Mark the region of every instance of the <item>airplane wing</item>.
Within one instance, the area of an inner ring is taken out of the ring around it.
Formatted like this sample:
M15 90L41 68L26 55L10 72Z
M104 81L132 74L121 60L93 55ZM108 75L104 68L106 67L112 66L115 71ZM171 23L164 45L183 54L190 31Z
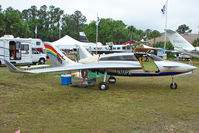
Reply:
M23 71L18 69L12 64L6 60L5 59L5 63L8 68L11 72L26 73L43 73L56 72L65 71L80 70L84 70L101 69L141 69L143 68L139 65L135 65L128 63L129 64L119 63L110 63L104 62L106 63L100 62L102 63L88 64L73 64L65 66L55 67L50 68L38 69Z

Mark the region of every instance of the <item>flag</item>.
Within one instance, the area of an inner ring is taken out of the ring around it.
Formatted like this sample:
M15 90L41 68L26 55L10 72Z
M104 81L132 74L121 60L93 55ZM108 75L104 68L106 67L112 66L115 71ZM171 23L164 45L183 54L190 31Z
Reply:
M161 11L163 15L165 14L166 10L166 4L162 7Z
M20 129L19 128L16 132L15 130L15 133L20 133Z
M100 21L99 17L97 17L96 25L98 25Z
M37 25L35 28L35 34L37 34Z

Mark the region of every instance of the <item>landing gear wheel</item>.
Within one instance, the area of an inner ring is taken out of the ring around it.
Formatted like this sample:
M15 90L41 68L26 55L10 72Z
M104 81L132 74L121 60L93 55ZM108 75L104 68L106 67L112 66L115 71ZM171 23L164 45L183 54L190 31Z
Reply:
M108 84L105 82L101 82L98 86L99 89L102 90L108 90L109 88Z
M110 77L108 80L109 83L116 83L116 78L114 77Z
M46 59L42 58L39 60L39 64L45 64L45 60Z
M170 86L171 89L177 89L177 85L174 81L174 83L171 83Z

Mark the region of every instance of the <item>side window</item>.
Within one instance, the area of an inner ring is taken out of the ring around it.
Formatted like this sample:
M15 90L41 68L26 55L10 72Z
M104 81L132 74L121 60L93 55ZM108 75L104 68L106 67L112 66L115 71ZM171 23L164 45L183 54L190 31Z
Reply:
M133 55L127 55L123 56L116 56L108 57L104 57L100 58L100 61L104 61L108 60L112 61L116 60L114 61L137 61L137 58Z
M29 45L27 44L21 44L21 52L24 54L29 54Z
M125 55L127 56L122 56L122 60L129 61L137 61L137 58L133 55Z
M41 45L41 42L36 42L36 45L39 46Z
M158 61L163 61L163 59L157 56L153 55L148 55L153 59L151 60Z
M39 54L39 52L34 48L32 48L32 54Z

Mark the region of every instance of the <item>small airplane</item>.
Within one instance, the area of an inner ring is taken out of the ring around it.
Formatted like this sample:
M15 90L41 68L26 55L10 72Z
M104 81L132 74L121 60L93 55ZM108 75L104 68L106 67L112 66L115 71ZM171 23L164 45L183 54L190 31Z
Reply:
M170 41L174 47L174 50L187 55L194 57L199 58L199 47L194 47L186 40L179 34L175 31L169 29L165 29L165 30L167 33L167 35Z
M177 62L169 61L164 60L154 55L146 53L116 53L105 55L100 56L97 57L97 61L93 62L85 63L78 63L73 61L68 58L55 46L48 42L43 43L45 44L46 51L54 67L42 69L28 70L25 71L17 69L15 66L6 60L5 59L5 63L8 68L11 72L26 73L44 73L53 72L68 71L79 70L89 72L89 71L103 73L104 77L103 82L99 83L98 87L99 87L100 90L106 90L110 87L109 86L106 81L107 77L107 75L111 75L110 76L108 80L109 83L116 83L116 78L112 76L172 76L172 83L170 84L170 88L172 89L176 89L177 85L174 81L174 77L189 74L193 73L191 72L197 68L195 67L190 65ZM83 53L81 58L84 59L88 58L92 58L92 56L87 53ZM146 68L149 66L154 66L155 70L150 70L150 68Z

